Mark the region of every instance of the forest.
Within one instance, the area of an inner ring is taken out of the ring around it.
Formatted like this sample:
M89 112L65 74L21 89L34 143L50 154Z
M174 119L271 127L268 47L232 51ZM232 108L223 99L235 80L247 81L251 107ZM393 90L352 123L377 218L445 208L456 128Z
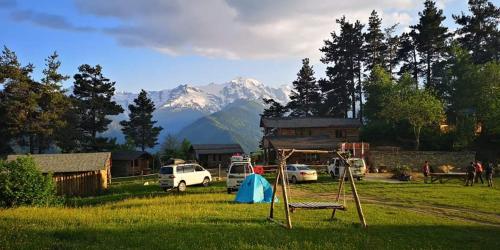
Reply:
M457 28L452 30L444 25L445 17L434 1L426 0L419 14L418 22L408 27L401 27L397 24L382 28L382 19L374 9L368 20L351 21L344 16L336 20L338 31L333 31L320 49L322 56L320 62L326 65L326 77L317 79L311 63L307 58L303 59L303 64L294 82L289 104L284 105L270 99L263 100L268 105L262 115L269 117L291 116L295 117L320 116L358 119L363 123L362 140L378 145L391 145L422 150L457 150L485 148L494 152L500 151L500 67L499 62L500 34L498 29L500 17L500 8L488 0L472 0L468 1L469 13L457 13L452 16ZM47 57L42 79L32 79L34 64L21 64L14 51L4 46L0 60L0 155L16 152L43 153L56 151L65 152L90 152L123 149L139 149L144 150L156 146L161 129L153 119L154 104L143 90L129 107L129 119L120 122L127 142L121 146L115 139L102 137L111 122L109 117L125 112L113 99L116 83L104 76L101 65L82 64L72 77L62 74L59 70L61 63L56 52ZM66 81L73 81L71 89L63 89L62 83ZM397 30L405 31L397 34Z

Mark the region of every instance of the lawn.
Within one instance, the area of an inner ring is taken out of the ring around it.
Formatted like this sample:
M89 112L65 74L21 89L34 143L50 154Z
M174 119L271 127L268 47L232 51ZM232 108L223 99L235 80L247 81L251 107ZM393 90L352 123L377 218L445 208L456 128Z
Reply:
M288 230L266 220L269 204L236 204L232 202L235 196L226 194L224 183L215 183L207 188L191 186L185 194L164 193L155 185L154 180L141 180L114 182L107 193L98 197L68 199L65 206L44 208L23 207L14 209L0 210L0 249L61 249L76 248L101 249L105 248L230 249L360 249L500 249L500 190L479 186L466 188L455 182L444 184L425 184L419 183L397 184L378 183L362 181L357 183L368 225L366 229L360 228L353 200L347 199L348 211L339 213L336 220L328 221L331 211L326 210L308 211L298 211L292 214L294 229ZM292 200L330 200L338 185L325 176L316 183L299 184L292 187ZM284 218L283 204L278 202L276 218ZM152 185L143 185L147 181Z

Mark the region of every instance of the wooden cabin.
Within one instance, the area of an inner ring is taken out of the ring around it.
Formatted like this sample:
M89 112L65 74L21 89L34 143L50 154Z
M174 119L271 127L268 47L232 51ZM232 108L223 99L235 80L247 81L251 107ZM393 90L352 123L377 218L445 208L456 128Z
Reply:
M120 151L118 152L112 152L112 164L111 173L113 177L118 177L139 175L151 173L150 165L153 164L153 156L147 152L141 151Z
M203 166L207 168L215 168L221 165L221 167L225 168L229 166L231 156L238 154L243 154L244 152L239 144L193 144L190 149L191 158L195 159Z
M320 117L292 117L272 118L262 117L260 123L264 134L262 141L264 154L263 156L265 164L273 164L276 160L275 148L291 148L305 150L333 150L337 149L339 144L345 142L358 142L359 138L361 123L359 119ZM288 163L320 164L326 164L330 157L327 155L297 153L288 159Z
M31 155L40 171L45 174L51 173L56 186L58 195L75 196L90 196L98 194L108 188L111 180L111 175L110 171L111 165L111 153L107 152L99 153L85 153L63 154L49 154ZM9 155L6 160L10 161L25 155Z

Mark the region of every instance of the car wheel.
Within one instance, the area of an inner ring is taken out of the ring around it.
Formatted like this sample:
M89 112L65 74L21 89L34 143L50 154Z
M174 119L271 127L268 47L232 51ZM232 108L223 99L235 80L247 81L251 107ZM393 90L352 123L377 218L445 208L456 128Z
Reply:
M178 185L178 191L181 192L185 192L186 190L186 183L183 181L181 181Z
M168 190L169 189L165 187L161 189L163 189L163 191L167 192Z
M231 188L227 188L227 193L230 194L232 193L232 189Z
M209 181L210 181L208 177L205 177L202 183L202 184L204 187L208 187L209 185Z
M291 180L293 184L296 184L297 183L297 179L296 176L292 176L292 179Z

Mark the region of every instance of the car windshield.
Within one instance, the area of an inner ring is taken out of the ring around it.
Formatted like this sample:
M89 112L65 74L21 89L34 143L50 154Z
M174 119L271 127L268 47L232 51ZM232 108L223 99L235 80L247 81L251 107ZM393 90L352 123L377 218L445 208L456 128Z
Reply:
M297 166L295 167L299 170L310 170L309 166L305 165L301 166Z
M251 171L250 167L248 163L237 163L233 164L230 170L230 173L236 174L247 173L251 173Z
M364 163L362 159L350 159L349 162L352 166L357 168L364 167Z
M162 167L160 170L160 174L172 174L173 172L173 168L171 167Z

